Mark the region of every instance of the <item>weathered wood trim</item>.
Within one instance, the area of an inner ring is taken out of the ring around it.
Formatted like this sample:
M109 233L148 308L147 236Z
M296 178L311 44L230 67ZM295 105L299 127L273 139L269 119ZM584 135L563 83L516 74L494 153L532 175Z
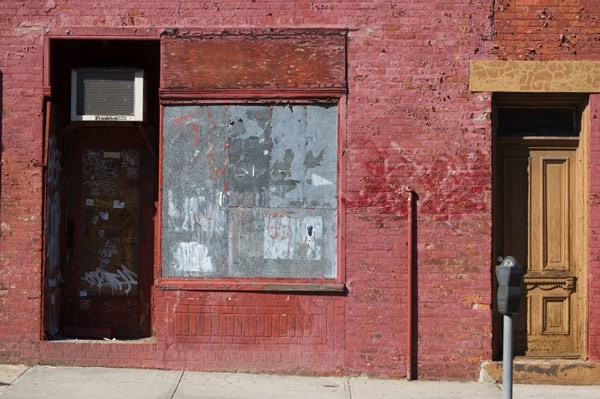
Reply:
M277 100L284 102L292 100L316 101L321 100L330 100L333 102L337 102L339 98L346 94L346 88L316 88L314 89L290 89L276 90L254 89L224 89L202 90L172 89L160 89L159 96L161 104L168 104L191 103L198 101L204 102L212 100L223 101L233 101L237 103L248 101L258 102L263 101L271 102Z
M346 35L315 31L299 34L233 34L186 36L175 35L162 37L161 62L161 85L163 89L199 91L216 89L317 89L332 88L343 89L347 88L346 65Z
M340 283L332 282L325 282L320 280L312 281L276 280L266 280L254 279L250 280L234 279L211 279L189 278L163 278L156 280L155 285L159 290L170 291L244 291L267 292L273 291L280 292L320 292L341 293L345 292L345 285Z

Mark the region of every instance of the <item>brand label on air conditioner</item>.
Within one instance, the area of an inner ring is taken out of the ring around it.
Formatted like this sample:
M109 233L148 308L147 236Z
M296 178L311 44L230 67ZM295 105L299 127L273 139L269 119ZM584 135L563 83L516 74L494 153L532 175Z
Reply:
M121 116L101 115L96 115L95 118L96 121L125 121L126 119L125 117Z

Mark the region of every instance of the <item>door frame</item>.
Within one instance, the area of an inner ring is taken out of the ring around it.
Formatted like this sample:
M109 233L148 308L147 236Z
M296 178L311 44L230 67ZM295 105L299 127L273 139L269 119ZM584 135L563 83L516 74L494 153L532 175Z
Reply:
M577 283L578 295L578 301L576 307L583 310L580 316L580 335L578 345L582 360L586 360L588 356L588 343L589 331L588 322L589 246L588 209L589 178L588 174L589 130L589 95L576 94L532 93L494 93L492 100L492 248L491 271L492 285L492 359L499 360L502 355L502 317L497 311L496 294L497 286L495 274L495 267L498 263L497 258L500 254L499 244L503 233L500 222L502 211L501 207L502 181L499 177L500 159L499 155L502 151L502 147L512 146L516 149L535 148L565 148L573 145L573 139L555 138L513 138L501 139L497 137L498 118L497 109L502 106L548 107L559 106L572 106L576 107L580 125L579 138L575 157L577 182L576 183L576 235L582 240L577 252L579 268L579 274Z

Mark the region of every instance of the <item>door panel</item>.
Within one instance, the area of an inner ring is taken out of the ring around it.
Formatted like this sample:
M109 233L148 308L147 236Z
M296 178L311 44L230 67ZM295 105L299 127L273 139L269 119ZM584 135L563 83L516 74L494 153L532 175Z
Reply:
M532 249L530 270L538 272L563 271L569 271L571 262L570 221L573 208L575 181L575 169L571 164L576 151L549 152L545 151L531 151L531 221Z

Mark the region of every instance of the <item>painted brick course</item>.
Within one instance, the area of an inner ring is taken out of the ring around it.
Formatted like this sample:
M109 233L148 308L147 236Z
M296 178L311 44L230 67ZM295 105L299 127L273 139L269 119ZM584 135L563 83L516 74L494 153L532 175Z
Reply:
M492 358L491 280L491 94L468 92L470 59L598 59L595 28L600 10L593 0L514 0L434 1L430 0L361 2L347 1L135 1L4 1L0 6L0 71L2 75L0 253L0 361L19 362L317 374L361 374L395 378L406 376L407 264L407 190L414 190L419 197L417 226L418 374L422 378L475 379L481 362ZM348 90L344 124L342 199L345 207L344 244L346 295L309 293L153 291L153 338L137 342L66 342L41 340L42 169L34 165L43 159L43 50L45 34L155 36L163 28L237 32L246 29L326 28L347 29L347 68ZM591 359L600 360L600 255L596 244L600 231L598 162L599 98L592 96L592 130L590 148L590 301L589 351Z

